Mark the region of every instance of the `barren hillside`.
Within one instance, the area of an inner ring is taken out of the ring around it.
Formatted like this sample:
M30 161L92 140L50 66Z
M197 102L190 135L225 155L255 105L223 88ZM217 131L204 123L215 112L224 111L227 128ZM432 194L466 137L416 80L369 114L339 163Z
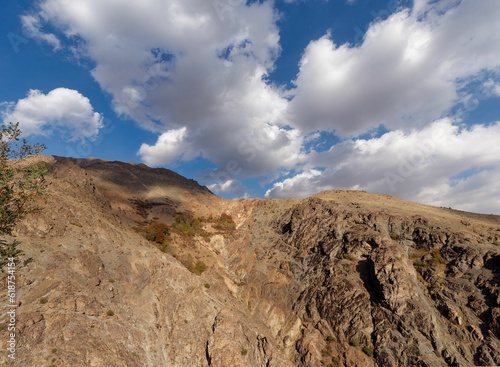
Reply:
M25 254L17 269L18 283L17 360L9 363L6 353L0 353L1 365L26 366L232 367L409 366L500 366L500 217L473 214L411 203L385 195L353 191L326 191L305 199L268 199L224 200L212 194L208 189L169 170L116 162L47 157L36 157L47 162L49 189L40 204L40 211L27 217L14 231ZM7 340L6 320L2 320L2 340Z

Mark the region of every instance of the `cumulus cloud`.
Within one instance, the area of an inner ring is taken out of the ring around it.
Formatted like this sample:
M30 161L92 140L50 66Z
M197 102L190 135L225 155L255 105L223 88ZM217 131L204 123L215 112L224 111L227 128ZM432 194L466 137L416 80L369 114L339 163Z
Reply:
M162 134L158 139L155 145L142 144L140 148L139 153L146 164L153 166L162 165L160 164L170 163L185 152L185 147L186 128L184 127L174 130L170 130Z
M13 122L19 122L21 128L24 134L29 135L49 135L55 131L59 131L70 140L74 140L95 137L102 126L102 122L103 118L101 114L95 112L88 98L75 90L64 88L57 88L46 94L38 90L30 90L26 97L15 102L4 103L2 106L2 118L4 123Z
M286 111L288 103L283 91L265 80L280 52L278 29L276 25L277 15L270 0L264 2L187 0L162 1L158 0L136 0L123 2L118 9L114 2L96 0L63 2L55 0L41 0L36 25L50 24L64 34L68 43L78 38L84 46L79 52L94 61L96 65L92 72L93 77L112 97L115 111L134 120L142 127L159 134L158 144L150 146L143 145L139 153L146 162L157 165L166 164L186 153L179 146L190 150L188 156L201 155L222 167L230 160L236 160L247 175L258 175L282 166L293 166L300 157L302 137L298 130L293 131L287 126ZM176 144L177 148L165 149L165 139L184 127L183 140L190 144Z
M310 131L319 130L334 131L342 137L356 136L382 124L391 129L410 129L427 125L435 119L447 114L451 109L469 98L464 89L469 81L487 70L498 73L500 54L500 39L496 36L500 31L500 24L493 20L500 17L500 8L495 0L487 0L479 2L468 1L416 2L414 10L404 9L382 20L372 23L360 45L336 45L329 34L308 44L301 61L299 73L295 81L294 97L290 107L296 117L294 126Z
M420 202L436 205L454 206L462 209L498 213L500 185L495 180L500 174L499 156L500 122L489 126L459 127L449 119L442 119L421 130L415 130L407 133L399 130L389 132L378 138L370 139L347 140L325 152L315 153L310 157L310 167L295 176L277 183L266 193L266 197L307 196L326 189L354 189L385 193ZM321 172L313 167L326 167Z
M282 198L287 197L306 197L311 195L316 192L321 191L322 172L315 169L310 169L310 170L297 174L280 182L276 182L271 189L267 190L265 196L268 197ZM323 189L329 189L332 187L328 184Z
M495 0L471 0L413 1L413 8L399 8L394 14L372 21L361 42L337 45L330 33L311 41L304 51L291 91L275 85L268 80L281 50L274 1L134 0L120 3L98 0L41 0L36 13L26 15L24 22L40 38L56 46L56 41L94 62L92 76L111 97L115 111L158 135L156 143L142 145L138 153L146 163L157 166L200 156L216 164L212 188L219 192L243 192L239 182L248 176L276 177L276 172L300 172L292 177L284 176L267 192L267 196L303 196L328 188L352 188L383 192L414 200L438 203L450 202L486 211L491 204L478 188L479 182L485 181L485 191L495 193L494 178L498 177L498 125L462 127L462 110L476 107L477 96L472 95L471 84L478 85L484 95L497 96L500 65L500 8ZM333 133L337 135L334 145L327 152L320 152L315 140ZM355 139L383 124L389 132L371 139ZM53 40L43 31L45 24L58 33ZM472 197L466 200L466 191L471 189Z
M245 187L238 180L230 179L224 182L219 182L209 185L208 188L213 192L224 195L230 195L236 197L249 197Z

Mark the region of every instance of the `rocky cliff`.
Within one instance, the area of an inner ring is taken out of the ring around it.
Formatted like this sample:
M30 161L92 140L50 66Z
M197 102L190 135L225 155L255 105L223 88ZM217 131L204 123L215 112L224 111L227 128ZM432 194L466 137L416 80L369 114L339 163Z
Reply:
M9 361L6 352L0 353L0 364L18 366L180 366L260 366L275 367L298 366L487 366L500 365L500 218L414 204L384 195L344 191L327 191L306 199L264 199L226 200L216 197L207 189L168 170L117 162L38 157L47 162L49 187L39 207L17 227L15 233L25 254L17 265L17 361ZM4 314L0 330L3 345L7 341L6 318Z

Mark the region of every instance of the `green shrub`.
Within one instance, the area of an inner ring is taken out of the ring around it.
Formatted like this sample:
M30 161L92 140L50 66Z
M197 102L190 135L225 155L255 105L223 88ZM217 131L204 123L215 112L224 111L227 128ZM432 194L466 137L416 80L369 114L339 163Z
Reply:
M2 125L0 129L0 235L11 235L14 227L26 214L37 210L36 200L46 188L45 175L47 171L45 164L25 164L21 166L13 164L12 160L25 158L42 152L46 147L42 144L29 145L26 139L20 139L21 132L19 128L19 123ZM24 253L17 249L18 241L9 242L0 238L0 270L14 258Z
M397 233L393 232L390 233L390 238L395 241L397 241L401 240L401 236Z
M107 316L111 317L115 315L114 311L110 310L109 309L106 313Z
M43 296L40 300L40 304L44 304L48 303L48 298L44 297Z
M369 346L364 346L362 350L367 356L372 357L373 357L374 352L374 348L368 347Z
M172 226L175 231L180 234L187 237L192 237L198 234L202 234L203 230L201 221L199 219L195 218L189 213L177 213L175 216L175 220Z
M430 268L434 268L441 264L446 264L447 262L442 256L439 249L436 249L431 252L430 253L430 258L429 256L424 254L421 258L417 259L413 262L413 264L415 268L418 272L421 272Z
M205 270L206 272L207 267L205 263L201 261L197 261L195 265L187 269L189 270L193 273L197 275L201 275Z
M418 272L421 272L429 267L429 265L425 262L420 259L416 259L413 264L415 268Z
M436 266L439 264L446 264L446 261L442 256L439 249L436 249L431 252L431 256L430 265L432 266Z
M350 340L349 344L354 347L358 347L360 344L358 340L352 339L354 340Z
M326 341L329 343L330 343L335 341L335 337L331 335L330 335L326 337Z
M222 231L231 231L235 230L236 226L236 224L231 216L225 213L223 213L218 219L214 221L214 226L213 224L214 229L216 229Z
M248 354L248 352L246 348L242 348L241 351L241 355L244 356Z

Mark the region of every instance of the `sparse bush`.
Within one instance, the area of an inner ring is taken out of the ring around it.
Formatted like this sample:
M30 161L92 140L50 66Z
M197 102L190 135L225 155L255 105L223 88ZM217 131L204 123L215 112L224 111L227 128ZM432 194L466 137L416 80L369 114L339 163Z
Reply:
M331 335L330 335L326 337L326 341L329 343L330 343L335 341L335 337Z
M350 339L349 345L354 347L358 347L360 344L358 340L352 339L351 341Z
M201 275L207 268L206 264L202 261L197 261L196 264L188 269L189 270L193 273L197 275Z
M184 236L191 237L195 236L197 234L203 234L202 224L200 220L194 217L189 213L177 213L175 216L175 220L172 228L178 233Z
M362 349L362 350L367 356L372 357L373 357L374 352L374 348L368 347L369 346L364 346Z
M108 310L106 313L107 316L110 317L114 316L115 314L113 310Z
M210 284L206 283L205 282L204 286L206 289L210 289Z
M431 252L430 266L436 266L440 264L446 264L446 261L442 256L439 249L436 249Z
M343 256L344 259L355 262L356 260L357 262L357 258L353 255L349 253L344 253Z
M428 264L420 259L418 259L414 261L413 264L415 268L418 272L421 272L427 269L429 266Z
M48 298L44 297L42 297L39 302L41 303L39 304L44 304L48 303Z
M395 241L399 241L401 240L401 236L397 233L393 232L390 233L390 238Z
M441 264L447 264L446 260L442 256L439 249L436 249L428 254L424 255L420 258L416 259L413 263L414 267L418 272L422 272L430 268L434 268Z
M158 222L153 222L143 229L146 235L146 239L150 241L154 242L158 244L164 244L166 240L170 233L168 225L164 223Z
M236 224L231 216L225 213L224 213L218 218L220 219L215 220L214 223L213 228L222 231L231 231L235 230L236 226Z
M29 145L25 139L18 139L21 134L18 123L14 124L11 123L6 126L5 125L0 128L0 235L10 235L15 225L28 213L36 210L35 199L42 194L46 187L45 176L47 170L45 164L30 164L21 166L12 164L12 160L19 159L23 159L29 156L40 153L45 149L45 145L39 144ZM0 270L9 262L8 259L21 255L22 251L16 249L20 242L16 241L9 242L0 238Z
M241 355L244 356L248 354L248 352L246 348L242 348L241 351Z

